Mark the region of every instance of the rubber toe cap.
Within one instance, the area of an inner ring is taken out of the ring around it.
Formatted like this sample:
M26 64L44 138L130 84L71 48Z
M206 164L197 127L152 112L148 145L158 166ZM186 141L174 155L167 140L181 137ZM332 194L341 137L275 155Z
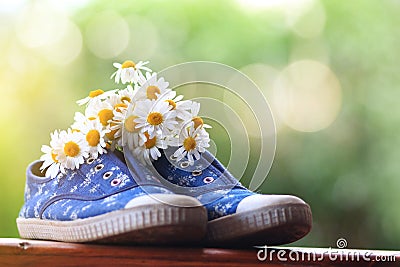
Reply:
M196 199L192 197L183 195L171 194L148 194L150 195L145 195L137 197L129 201L125 206L125 208L130 208L139 206L148 205L160 204L160 203L169 205L173 206L186 207L191 207L202 206L202 204Z
M306 204L303 200L295 196L289 195L267 195L255 194L257 195L252 195L245 198L239 203L237 208L236 213L244 212L253 210L274 205L289 204Z

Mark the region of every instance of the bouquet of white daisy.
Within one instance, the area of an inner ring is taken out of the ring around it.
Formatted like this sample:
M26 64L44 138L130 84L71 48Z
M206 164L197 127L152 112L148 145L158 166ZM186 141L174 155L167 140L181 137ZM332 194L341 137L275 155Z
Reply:
M45 154L40 158L43 162L41 169L47 177L55 178L60 171L64 173L68 169L75 170L86 161L92 161L109 149L130 150L134 156L145 164L150 164L161 156L160 149L165 149L170 146L177 148L173 155L178 161L185 158L191 163L200 158L200 154L209 146L209 135L205 129L209 127L198 115L200 108L200 104L190 100L183 100L183 96L169 88L169 83L146 66L149 62L141 62L126 61L122 64L114 63L117 70L112 76L117 84L121 83L127 86L123 89L105 91L98 89L90 92L86 98L76 101L80 105L86 105L84 113L76 112L74 118L74 123L66 130L55 130L51 135L50 145L43 145L41 150Z

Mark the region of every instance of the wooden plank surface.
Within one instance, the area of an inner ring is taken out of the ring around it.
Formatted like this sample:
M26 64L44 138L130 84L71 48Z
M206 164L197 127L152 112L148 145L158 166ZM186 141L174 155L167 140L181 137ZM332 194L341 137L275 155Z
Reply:
M0 243L0 266L104 266L176 266L285 266L400 266L400 251L394 251L343 250L339 249L309 248L264 247L258 248L236 249L190 247L150 247L128 246L115 246L67 243L35 240L27 240L8 238L1 238Z

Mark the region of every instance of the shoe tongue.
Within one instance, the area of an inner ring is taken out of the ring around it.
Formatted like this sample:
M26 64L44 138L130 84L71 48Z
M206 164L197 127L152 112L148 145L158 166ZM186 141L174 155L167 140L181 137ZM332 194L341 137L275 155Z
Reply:
M176 150L176 148L169 148L161 152L162 155L157 160L153 162L154 171L157 172L161 179L165 180L174 187L171 191L177 192L193 196L198 196L210 192L214 192L218 190L229 190L239 183L229 172L210 152L206 151L202 153L200 159L196 160L192 165L185 159L178 161L173 157L173 154Z

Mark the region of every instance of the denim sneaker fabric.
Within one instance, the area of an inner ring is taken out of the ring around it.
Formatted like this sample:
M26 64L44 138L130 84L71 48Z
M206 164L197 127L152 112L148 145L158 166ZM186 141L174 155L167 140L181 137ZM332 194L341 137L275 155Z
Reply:
M206 242L210 245L222 246L253 245L261 244L274 245L289 243L300 239L310 231L312 223L311 209L304 201L297 197L288 195L265 195L257 194L247 189L236 179L229 172L210 152L205 151L200 158L191 166L188 161L183 160L176 162L172 152L167 149L158 160L153 162L154 170L167 181L179 187L170 187L172 191L196 197L204 206L207 210L209 223L207 231Z
M205 236L207 218L206 211L195 198L174 194L163 186L143 165L138 164L134 172L130 171L118 153L109 152L96 159L89 158L78 170L67 170L66 174L59 173L55 179L46 178L39 170L42 162L38 161L34 162L28 167L25 191L25 203L20 211L17 223L21 238L54 240L70 242L140 243L149 244L169 244L200 240ZM142 181L140 187L136 180Z

